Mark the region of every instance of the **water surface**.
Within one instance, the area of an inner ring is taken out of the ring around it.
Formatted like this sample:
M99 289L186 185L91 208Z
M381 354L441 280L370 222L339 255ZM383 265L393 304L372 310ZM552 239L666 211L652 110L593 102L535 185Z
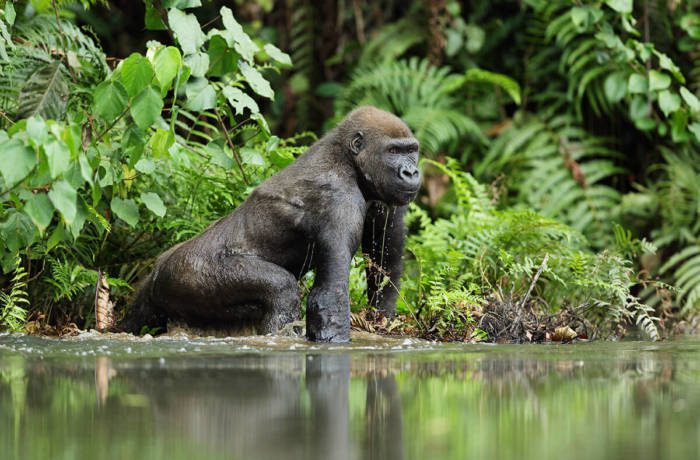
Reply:
M692 340L663 343L586 343L571 345L442 345L418 341L359 338L345 346L311 345L297 338L212 339L164 338L141 340L87 334L79 338L61 340L0 334L0 458L23 459L393 459L493 459L700 459L700 341Z

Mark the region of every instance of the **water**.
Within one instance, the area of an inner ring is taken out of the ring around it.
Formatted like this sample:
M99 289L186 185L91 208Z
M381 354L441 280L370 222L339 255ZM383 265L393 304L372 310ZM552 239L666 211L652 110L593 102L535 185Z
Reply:
M286 338L219 339L160 338L153 340L126 340L95 335L66 340L0 335L0 459L140 459L468 459L700 459L700 341L597 343L570 345L439 345L419 341L359 338L347 346L309 345L302 340Z

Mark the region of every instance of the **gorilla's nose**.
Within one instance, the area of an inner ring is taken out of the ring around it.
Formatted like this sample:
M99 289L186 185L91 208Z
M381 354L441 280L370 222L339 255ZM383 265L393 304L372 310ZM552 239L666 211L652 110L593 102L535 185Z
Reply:
M415 165L411 164L405 164L400 166L399 171L399 175L402 180L408 187L413 188L417 188L420 184L420 175L419 171Z

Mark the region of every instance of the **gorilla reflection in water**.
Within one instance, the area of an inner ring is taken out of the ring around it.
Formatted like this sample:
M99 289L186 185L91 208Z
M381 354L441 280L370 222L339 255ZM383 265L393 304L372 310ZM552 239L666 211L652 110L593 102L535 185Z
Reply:
M215 367L200 359L168 361L166 368L155 365L146 372L136 373L128 369L118 370L118 378L146 397L154 417L155 433L158 437L175 439L189 445L202 445L231 458L288 459L403 459L401 402L393 374L376 370L383 366L362 366L371 370L352 372L357 376L364 377L367 383L364 420L365 430L351 434L349 394L351 378L351 358L346 355L310 354L306 356L299 355L245 356L217 359Z

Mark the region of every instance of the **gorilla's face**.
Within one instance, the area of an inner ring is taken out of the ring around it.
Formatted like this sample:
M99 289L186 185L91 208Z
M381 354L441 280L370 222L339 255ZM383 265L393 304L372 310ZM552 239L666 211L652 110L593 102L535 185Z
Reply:
M390 205L405 205L415 199L421 184L421 176L417 166L419 151L419 142L412 136L392 137L384 133L370 131L366 133L360 131L353 133L350 142L350 149L355 155L355 161L361 173L366 195Z

